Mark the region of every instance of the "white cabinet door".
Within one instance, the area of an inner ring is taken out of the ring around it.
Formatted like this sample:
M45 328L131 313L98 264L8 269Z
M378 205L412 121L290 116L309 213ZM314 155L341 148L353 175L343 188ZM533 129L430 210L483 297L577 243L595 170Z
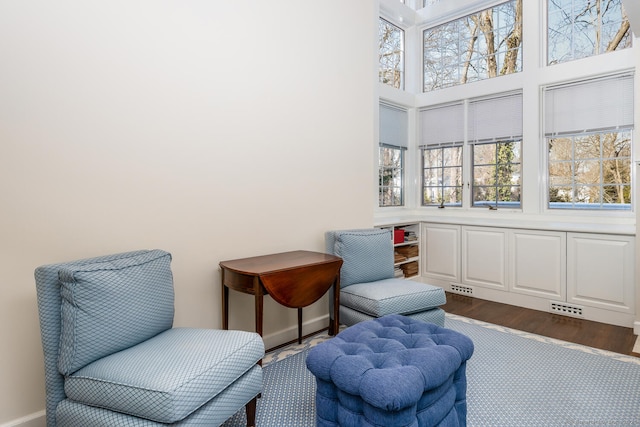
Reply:
M558 299L564 301L566 294L566 232L561 232L515 229L510 231L509 270L511 291L538 297Z
M624 236L578 233L567 233L567 250L567 301L583 305L634 314L634 238L630 236Z
M507 229L462 226L462 281L467 284L502 290L507 290L506 278L507 274Z
M436 279L444 284L448 284L452 282L460 283L460 226L453 225L424 223L422 227L422 276L429 278Z

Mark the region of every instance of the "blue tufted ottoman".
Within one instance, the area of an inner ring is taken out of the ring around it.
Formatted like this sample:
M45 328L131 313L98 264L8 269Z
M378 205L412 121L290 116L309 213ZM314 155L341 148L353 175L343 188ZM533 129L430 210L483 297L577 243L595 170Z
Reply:
M474 347L473 342L465 335L433 324L399 315L388 315L383 317L359 323L346 329L333 338L318 345L310 350L306 360L307 368L315 375L317 384L316 395L317 426L365 427L374 426L386 427L399 426L415 427L438 426L466 426L466 361L471 357Z

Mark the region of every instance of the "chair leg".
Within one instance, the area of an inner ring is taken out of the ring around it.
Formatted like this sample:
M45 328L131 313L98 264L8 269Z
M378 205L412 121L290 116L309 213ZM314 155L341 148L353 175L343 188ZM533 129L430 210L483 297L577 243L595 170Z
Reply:
M250 401L246 404L246 411L247 427L255 427L256 410L257 402L257 396Z

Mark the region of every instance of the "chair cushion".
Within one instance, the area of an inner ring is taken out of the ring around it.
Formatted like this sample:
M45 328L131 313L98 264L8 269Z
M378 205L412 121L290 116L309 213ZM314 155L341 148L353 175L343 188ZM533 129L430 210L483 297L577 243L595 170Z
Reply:
M435 324L444 328L445 322L445 311L441 308L438 307L422 311L409 314L404 314L404 316L413 319ZM339 315L340 323L349 327L364 321L374 320L376 317L350 308L340 304L340 313Z
M68 398L88 405L100 407L163 423L173 423L181 420L222 392L256 364L264 356L264 345L261 337L253 332L183 328L174 328L133 347L101 359L83 368L66 379L65 390Z
M165 251L154 250L131 257L73 266L62 267L59 272L61 288L61 330L58 369L64 375L68 375L98 359L137 344L172 327L174 308L173 278L170 267L171 255Z
M443 288L404 279L392 278L375 282L355 284L341 290L340 301L341 305L351 308L357 311L366 313L374 317L379 317L389 314L408 314L427 310L435 308L446 303L446 296Z
M370 282L394 277L393 264L394 257L391 231L387 229L372 229L368 230L340 231L335 234L334 254L344 259L340 274L340 287L346 287L357 283Z

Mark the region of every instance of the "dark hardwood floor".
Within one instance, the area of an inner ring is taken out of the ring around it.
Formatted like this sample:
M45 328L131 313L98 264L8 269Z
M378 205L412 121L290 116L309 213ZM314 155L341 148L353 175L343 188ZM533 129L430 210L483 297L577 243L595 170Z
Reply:
M633 329L596 322L494 302L456 294L447 293L447 302L442 308L447 312L540 335L632 356L640 357L638 353L632 352L637 336L633 334Z
M540 335L636 357L640 357L640 353L632 353L637 337L633 333L633 329L566 316L514 306L447 292L447 303L441 307L449 313ZM267 350L267 352L275 350L298 342L293 340ZM304 340L322 331L317 331L303 336Z

